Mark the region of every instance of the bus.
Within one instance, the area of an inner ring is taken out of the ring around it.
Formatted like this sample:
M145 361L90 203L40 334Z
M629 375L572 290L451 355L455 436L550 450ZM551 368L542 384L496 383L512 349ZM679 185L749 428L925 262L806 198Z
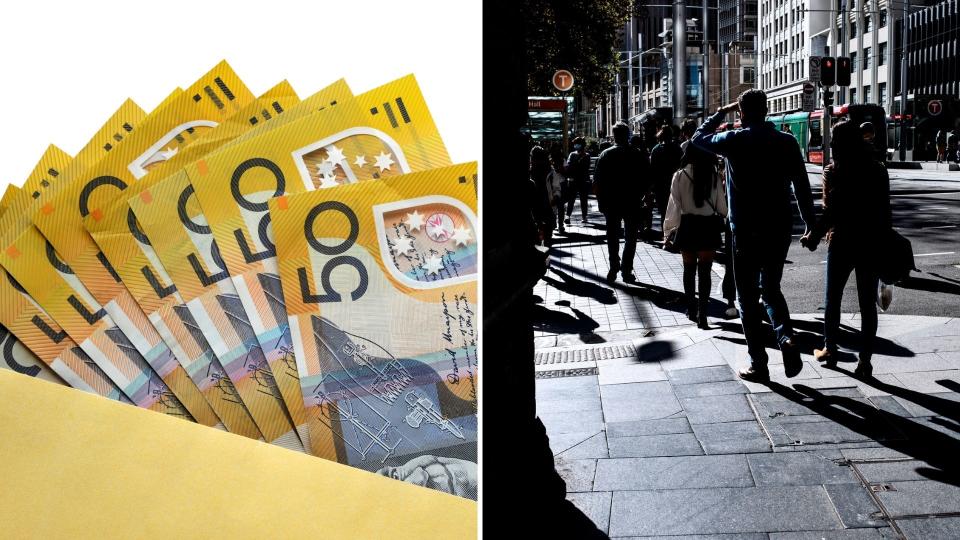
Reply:
M888 136L887 117L883 107L875 104L849 104L832 107L831 126L843 120L851 121L859 125L865 122L872 122L875 131L874 146L877 157L882 160L887 160ZM791 130L797 139L809 163L823 164L823 139L822 126L824 109L820 109L809 113L794 113L779 117L767 117L781 119L781 125L788 125L793 126L799 123L806 123L805 128L795 128Z

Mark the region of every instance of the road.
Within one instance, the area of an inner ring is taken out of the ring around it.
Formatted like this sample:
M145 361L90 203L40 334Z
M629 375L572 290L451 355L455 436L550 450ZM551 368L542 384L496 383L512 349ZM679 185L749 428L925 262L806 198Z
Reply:
M942 316L960 316L960 173L891 170L891 199L894 227L912 242L916 265L922 272L914 272L910 280L895 289L894 303L888 312L895 314ZM782 283L784 292L791 310L796 313L816 313L823 311L824 279L826 245L821 245L816 252L810 252L796 242L791 247ZM842 312L858 312L855 285L852 275L844 294ZM808 170L818 209L820 188L819 169L811 166ZM801 222L796 218L794 234L798 240L803 231Z

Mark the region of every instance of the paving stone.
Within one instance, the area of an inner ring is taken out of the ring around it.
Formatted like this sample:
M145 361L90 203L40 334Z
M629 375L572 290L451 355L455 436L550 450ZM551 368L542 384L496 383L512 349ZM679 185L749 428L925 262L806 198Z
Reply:
M583 411L581 412L547 413L537 415L545 425L548 435L551 437L558 434L583 432L588 431L598 432L603 430L603 411Z
M658 336L634 341L637 351L637 358L644 362L671 362L680 357L680 351L685 350L694 344L691 338L683 334L674 334L676 335Z
M741 395L716 395L682 399L681 404L691 424L700 424L754 420L756 417L745 396Z
M607 441L604 432L599 432L593 436L575 445L560 453L559 455L565 458L570 459L604 458L608 457Z
M842 466L814 454L806 452L787 452L783 453L751 454L746 456L755 480L758 486L792 486L853 483L857 482L857 478L850 466Z
M759 453L772 451L770 441L763 432L758 422L754 421L731 422L710 424L698 424L693 426L694 432L707 454Z
M667 377L659 363L644 363L635 362L627 364L622 364L602 365L598 366L599 378L600 385L624 384L629 383L660 381L666 381Z
M934 518L902 520L897 523L906 536L910 540L945 539L953 539L960 538L960 517L946 517L942 518Z
M894 396L894 398L912 417L933 416L937 415L960 418L960 393L954 392L939 393L923 394L927 398L911 396L910 398L902 396Z
M938 371L956 369L959 367L957 363L932 352L917 354L912 357L901 357L882 355L875 355L872 360L874 368L874 373L897 373L927 371Z
M542 400L550 401L600 398L598 376L580 376L578 377L566 377L550 379L537 379L536 384L536 394L538 402Z
M730 487L754 486L754 483L745 457L740 455L718 455L712 456L657 457L641 458L609 458L598 462L594 488L599 491Z
M667 375L671 383L675 385L683 385L724 381L737 381L736 375L728 366L724 365L722 366L717 366L682 369L671 369L667 370Z
M896 461L865 463L857 464L857 468L868 482L875 483L885 483L907 481L922 481L928 479L917 471L918 468L927 468L930 466L924 462L915 460L908 461ZM960 504L958 504L958 511L960 511Z
M671 385L666 382L647 382L603 386L601 392L604 414L607 421L616 422L665 418L680 413L682 409L673 392Z
M857 529L833 531L812 531L776 532L769 535L770 540L881 540L885 538L894 538L887 535L881 529L873 528L867 529ZM888 533L892 535L892 529Z
M633 457L704 455L703 449L695 436L690 433L656 435L633 437L620 437L608 439L609 453L610 458Z
M882 491L877 493L878 499L892 516L932 514L943 513L954 513L960 510L960 486L956 486L928 480L909 482L892 482L896 491Z
M875 396L868 399L880 410L905 418L913 416L897 399L890 395L884 396Z
M848 528L885 527L886 523L882 518L882 514L863 485L859 483L849 483L847 484L828 484L824 486L844 526Z
M603 432L593 431L586 432L578 432L555 434L549 436L549 444L551 449L555 455L559 454Z
M699 535L701 534L687 535L654 536L632 537L616 537L615 540L768 540L769 536L765 533L734 533L730 534L715 534Z
M947 380L960 381L960 371L956 370L946 370L942 371L935 371L904 373L898 373L894 375L900 383L899 385L914 391L926 393L937 393L945 391L943 385L938 382L940 380Z
M722 395L745 394L749 392L746 386L739 381L721 381L696 384L687 384L675 386L675 393L678 398L698 397Z
M576 399L559 399L537 400L536 407L538 414L557 413L576 412L596 410L601 410L601 402L599 397Z
M555 458L555 467L558 473L565 482L567 492L587 492L592 491L596 469L597 459L569 460L561 458Z
M800 486L796 487L760 487L615 492L612 501L610 531L611 537L729 533L753 533L775 531L836 530L843 528L826 493L821 486Z
M722 366L728 363L724 356L713 343L714 340L703 341L699 343L694 344L690 337L684 336L689 341L689 345L675 352L673 356L669 358L661 359L661 365L668 370L676 370L690 368L713 366Z
M661 435L668 434L691 433L692 431L688 420L684 417L647 420L620 422L607 422L606 426L608 439L619 437L633 437L651 435Z
M566 498L583 512L599 529L605 532L608 530L611 506L611 492L587 492L585 493L569 493Z
M943 351L956 351L960 350L960 344L955 335L925 336L918 337L914 335L902 335L897 337L897 342L903 346L916 354L923 353Z
M911 459L911 456L887 447L880 447L878 448L852 448L839 450L844 458L850 460L864 461L877 460L904 459Z

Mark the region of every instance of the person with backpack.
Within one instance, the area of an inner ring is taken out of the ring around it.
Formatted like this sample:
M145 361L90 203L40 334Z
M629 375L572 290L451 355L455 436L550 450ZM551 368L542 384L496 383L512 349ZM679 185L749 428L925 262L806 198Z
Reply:
M872 372L871 360L878 323L877 308L875 302L879 279L879 259L884 252L885 233L892 228L888 173L885 167L873 157L863 142L859 127L849 121L842 121L831 128L832 162L824 168L822 184L822 214L810 232L801 238L801 244L813 251L825 235L828 241L824 325L824 347L814 351L814 357L830 365L835 365L837 358L837 344L843 291L851 272L855 272L861 322L861 348L855 374L868 378Z
M569 154L565 166L568 179L569 194L568 198L565 223L569 225L575 203L579 198L582 224L588 223L588 200L591 187L589 172L591 160L587 152L585 140L583 136L574 138L573 143L574 150Z
M658 143L651 152L650 160L652 191L661 221L661 231L663 231L665 215L669 199L673 176L679 168L683 156L683 152L679 145L673 140L671 127L667 126L661 129L657 134Z
M618 122L613 128L615 145L603 151L597 161L594 176L598 205L606 220L606 235L609 257L609 270L607 276L607 282L613 282L618 272L622 272L623 282L632 283L636 282L633 270L633 266L639 226L637 205L649 186L649 165L643 153L629 144L630 132L629 128L624 122ZM625 240L622 259L619 248L620 244L621 222Z
M740 379L756 382L769 381L768 361L760 305L761 299L774 329L784 362L785 373L789 378L798 375L803 365L798 348L793 339L793 329L788 306L780 287L785 262L792 239L793 221L791 186L807 231L815 220L812 197L804 161L796 138L780 131L770 122L765 121L767 110L767 96L762 90L753 89L742 92L737 102L722 107L699 127L690 143L726 158L729 219L733 240L734 262L733 266L742 323L751 363L749 368L739 372ZM742 128L716 133L726 114L736 110L740 113Z
M687 144L681 162L681 167L674 175L664 223L664 236L665 248L672 242L681 252L683 263L683 279L684 295L687 301L687 317L703 329L708 329L707 312L711 289L711 275L714 253L720 246L727 209L726 197L718 171L716 157L692 144ZM695 280L699 276L699 298L694 298Z

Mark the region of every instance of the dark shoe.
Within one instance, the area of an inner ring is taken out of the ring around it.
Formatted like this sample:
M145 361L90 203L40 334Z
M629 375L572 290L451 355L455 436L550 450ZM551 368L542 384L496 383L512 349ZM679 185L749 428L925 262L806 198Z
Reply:
M570 225L571 223L571 218L568 216L564 221L565 224Z
M707 318L705 314L701 313L698 318L698 322L697 325L699 329L709 330L710 328Z
M637 279L633 272L624 272L622 275L623 281L626 283L636 283Z
M694 323L698 322L698 315L697 304L695 300L688 300L686 314L687 318Z
M566 233L565 229L563 227L559 227L558 231L560 235L565 235Z
M787 339L781 343L780 347L784 363L785 375L789 378L795 377L801 372L803 365L800 355L800 353L792 339Z
M618 269L612 268L608 271L606 278L607 283L611 283L615 282L617 273L618 273Z
M827 366L835 366L837 362L836 352L830 350L826 347L820 349L815 349L813 352L815 359L821 362L825 362Z
M857 366L854 371L854 375L861 378L871 378L873 367L871 361L871 355L863 353L861 353L859 357L859 361Z
M769 382L769 372L766 368L760 369L751 366L750 368L738 372L739 378L746 381L760 383Z

